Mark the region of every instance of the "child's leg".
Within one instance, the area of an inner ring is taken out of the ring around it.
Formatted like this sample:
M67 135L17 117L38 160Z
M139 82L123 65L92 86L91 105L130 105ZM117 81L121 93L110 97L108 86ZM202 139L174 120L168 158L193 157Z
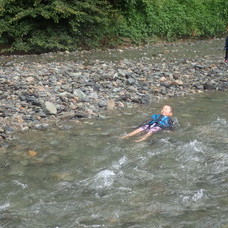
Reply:
M143 136L137 140L134 141L136 142L140 142L147 139L149 137L153 134L160 131L162 129L160 127L156 126L151 128L150 128L148 133Z
M228 60L228 49L226 49L225 56L225 62L227 62Z
M124 136L122 136L120 137L124 139L125 138L127 138L133 136L143 131L143 129L141 128L139 128L135 130Z
M136 142L140 142L145 140L153 134L153 132L149 132L137 140L134 141Z

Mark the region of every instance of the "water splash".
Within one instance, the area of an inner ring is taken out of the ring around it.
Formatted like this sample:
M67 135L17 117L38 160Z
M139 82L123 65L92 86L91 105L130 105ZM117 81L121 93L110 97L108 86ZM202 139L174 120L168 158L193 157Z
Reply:
M204 190L203 189L199 189L201 190L197 191L197 193L196 193L192 196L192 200L195 201L197 201L201 199L204 195Z
M7 203L0 205L0 211L2 211L10 207L10 203Z
M217 119L211 123L212 126L221 127L227 127L228 126L227 121L226 119L221 117L217 117Z
M99 189L103 188L107 188L111 186L112 186L112 185L114 181L114 179L116 175L113 171L109 170L105 169L107 170L103 170L96 174L94 178L93 177L92 185L94 188Z
M23 188L21 189L24 189L28 187L28 185L26 184L24 184L17 180L13 180L12 182L17 185L21 187Z
M111 164L111 169L113 169L117 171L121 169L120 168L127 162L127 157L125 156L121 157L117 162L113 162L112 166Z

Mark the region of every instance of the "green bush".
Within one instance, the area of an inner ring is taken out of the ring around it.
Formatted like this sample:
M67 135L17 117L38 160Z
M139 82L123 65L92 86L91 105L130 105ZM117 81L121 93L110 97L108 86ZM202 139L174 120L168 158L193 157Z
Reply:
M228 25L228 1L226 0L204 0L204 4L206 5L208 9L213 15L214 16L221 20L225 25Z
M213 37L224 32L227 21L227 15L228 3L223 0L210 0L206 1L202 0L139 0L137 1L130 1L128 11L124 13L126 22L125 20L124 26L120 26L120 34L137 40L137 39L149 37L158 37L169 40L174 40L180 38L189 38L194 37L198 38L203 37Z
M153 38L160 39L173 40L181 38L200 38L220 36L225 34L228 23L228 0L0 0L0 44L6 44L11 46L8 51L41 52L64 50L73 50L81 48L85 48L100 47L106 45L110 46L117 44L122 40L126 40L136 43L144 42Z
M94 1L90 0L85 1L63 0L1 0L0 5L0 30L1 40L7 41L11 46L10 51L20 50L21 51L34 51L38 52L64 50L72 50L81 46L85 47L94 45L98 45L99 40L105 36L110 32L108 29L113 22L110 15L111 15L112 11L109 4L105 1L99 0Z

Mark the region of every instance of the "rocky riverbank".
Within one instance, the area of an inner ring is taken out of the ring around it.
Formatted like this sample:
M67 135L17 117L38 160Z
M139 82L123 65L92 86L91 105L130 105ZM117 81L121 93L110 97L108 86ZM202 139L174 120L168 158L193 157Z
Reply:
M89 62L82 59L41 62L32 60L20 60L17 55L9 58L1 56L0 79L0 138L5 139L12 133L19 130L27 130L31 128L41 129L45 129L49 127L51 122L66 120L77 120L83 118L98 118L104 116L107 111L126 108L141 104L149 104L155 102L161 98L179 96L196 93L201 93L207 90L228 90L228 65L223 62L221 56L216 58L214 55L208 55L197 59L189 57L181 58L172 58L166 59L165 52L158 53L151 57L146 56L138 59L123 59L116 61L94 59ZM124 50L117 50L118 53L124 53ZM64 53L60 54L64 57ZM49 54L50 59L52 54Z

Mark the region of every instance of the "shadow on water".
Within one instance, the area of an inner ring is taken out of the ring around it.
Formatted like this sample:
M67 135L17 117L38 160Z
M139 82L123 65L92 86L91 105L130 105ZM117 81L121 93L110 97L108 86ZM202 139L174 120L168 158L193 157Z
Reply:
M0 181L0 227L62 227L66 228L75 227L149 227L226 227L228 223L227 215L228 211L228 157L227 153L228 137L228 116L227 112L228 104L228 93L211 93L208 94L171 99L167 102L173 106L180 126L176 131L158 133L145 142L135 143L132 139L120 140L119 136L132 130L134 126L148 118L150 114L159 112L163 104L159 103L152 107L141 106L140 109L128 110L124 112L111 114L106 120L90 120L81 125L70 123L72 129L66 130L32 131L18 134L10 147L0 150L0 168L1 172Z

